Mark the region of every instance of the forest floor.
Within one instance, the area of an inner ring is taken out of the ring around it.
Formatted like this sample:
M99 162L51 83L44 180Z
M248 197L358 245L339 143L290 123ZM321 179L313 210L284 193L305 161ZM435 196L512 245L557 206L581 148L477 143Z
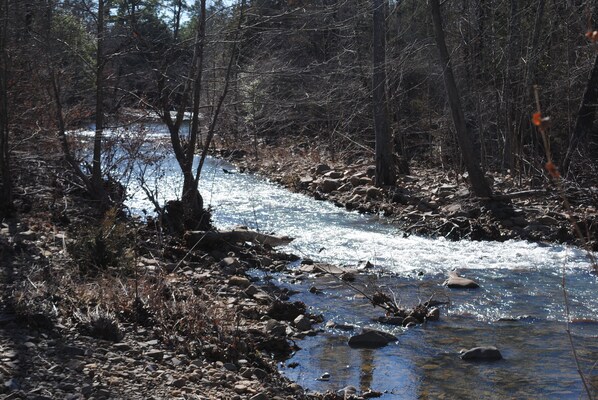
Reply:
M284 270L293 256L275 252L267 246L245 243L193 244L162 234L150 225L137 219L121 218L116 211L101 215L94 204L87 199L60 157L54 143L36 143L35 148L17 149L14 153L13 171L16 185L14 217L0 221L0 397L6 399L271 399L338 398L334 395L306 395L304 389L280 375L275 360L292 353L294 339L313 333L312 324L321 321L321 317L308 314L303 304L288 302L289 293L264 280L258 283L248 272L253 267L272 272Z
M598 250L598 182L595 174L588 170L573 179L564 180L563 191L570 205L568 210L563 204L563 199L556 187L545 174L540 178L528 178L496 173L486 173L495 194L492 199L479 199L472 194L465 174L461 174L438 167L429 167L420 162L410 162L410 174L399 174L396 187L378 188L374 186L375 167L372 154L363 151L346 153L333 158L316 143L304 142L300 144L271 140L266 144L241 148L221 144L216 154L233 162L240 171L256 172L294 191L333 203L348 210L385 216L398 225L406 235L414 234L458 240L462 239L503 241L511 239L528 240L534 242L565 243L585 246L575 233L571 220L575 220L584 236L587 248Z

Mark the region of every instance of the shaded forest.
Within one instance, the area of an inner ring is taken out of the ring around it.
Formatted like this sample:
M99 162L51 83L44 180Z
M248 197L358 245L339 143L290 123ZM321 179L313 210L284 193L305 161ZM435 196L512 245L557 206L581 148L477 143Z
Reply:
M105 149L103 129L132 123L131 109L151 112L169 127L173 151L184 175L183 202L190 207L188 217L201 225L203 203L197 188L201 167L193 171L193 160L215 137L230 147L248 143L281 142L317 146L333 160L351 158L357 151L377 161L377 185L394 185L395 173L408 173L410 164L421 164L445 170L466 171L477 195L488 197L492 192L482 173L487 170L542 181L545 147L531 118L537 107L534 89L549 121L549 149L564 176L576 180L595 171L598 137L595 120L598 91L598 64L595 27L596 4L588 0L575 2L494 0L368 2L358 1L243 1L236 3L173 0L31 1L3 0L0 8L2 92L1 122L2 210L11 209L11 150L23 142L40 144L51 139L59 140L65 159L89 193L104 203L109 202L105 187L111 172L102 160ZM91 124L95 125L94 157L86 163L79 159L70 131Z

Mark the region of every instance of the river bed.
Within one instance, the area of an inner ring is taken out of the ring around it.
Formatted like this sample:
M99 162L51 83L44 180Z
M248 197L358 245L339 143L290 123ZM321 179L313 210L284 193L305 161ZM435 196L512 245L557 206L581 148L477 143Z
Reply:
M528 243L522 241L494 242L452 241L405 235L382 218L350 212L287 190L262 178L237 172L233 165L209 157L199 186L206 206L212 207L214 224L222 229L242 225L261 231L296 237L295 241L282 250L318 261L358 268L368 261L376 266L367 273L359 275L355 285L368 293L381 290L394 293L404 306L412 306L433 296L440 300L450 300L450 305L442 308L440 320L409 329L379 325L371 319L383 314L354 291L334 278L307 276L297 280L295 274L279 274L272 277L280 285L301 291L291 299L305 302L314 314L323 314L325 319L354 325L357 331L362 327L375 327L396 334L398 342L381 349L351 349L346 342L351 333L323 328L323 332L297 342L301 349L281 365L281 372L311 391L337 390L351 384L361 390L371 388L384 393L382 398L412 399L417 398L579 398L583 393L583 387L575 366L567 333L567 320L562 284L564 278L569 301L572 336L584 371L598 385L592 366L598 359L598 298L595 293L598 278L589 272L589 264L583 251L565 246ZM181 180L175 160L167 158L155 178L160 200L177 198ZM458 358L459 349L492 344L502 351L504 360L493 363L467 363ZM446 289L442 284L448 271L455 269L480 284L480 289L462 291ZM129 191L134 194L127 204L134 213L153 208L133 180ZM328 381L315 380L326 372L331 375ZM308 293L312 285L322 290L321 294Z

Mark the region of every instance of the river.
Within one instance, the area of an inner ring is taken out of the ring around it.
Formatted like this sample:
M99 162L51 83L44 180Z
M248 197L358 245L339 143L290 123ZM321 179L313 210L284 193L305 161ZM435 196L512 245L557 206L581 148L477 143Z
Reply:
M376 267L367 274L359 275L356 285L370 293L380 289L394 293L404 306L412 306L433 296L441 300L450 299L450 306L442 308L440 320L409 329L379 325L371 320L382 313L353 290L333 278L307 276L297 279L293 273L272 276L280 285L301 291L291 299L304 301L313 313L321 313L328 320L387 330L399 338L398 342L383 348L371 350L353 349L346 344L350 333L322 328L323 332L296 342L302 348L280 366L281 372L310 390L337 390L351 384L361 390L369 388L384 392L383 399L444 398L448 399L511 398L578 398L584 394L567 335L566 315L562 284L564 280L569 299L571 335L576 346L582 367L590 382L598 385L598 373L591 370L598 357L598 298L596 294L597 277L589 272L589 264L583 252L575 248L518 241L498 242L451 241L406 235L383 219L347 211L287 190L260 177L236 172L234 166L209 157L199 186L206 205L213 209L213 221L219 229L243 225L257 230L296 237L284 250L314 260L357 268L369 260ZM173 199L179 195L181 177L174 159L167 157L155 179L160 199ZM459 349L492 344L502 351L504 360L492 363L466 363L458 357ZM479 289L462 291L448 289L441 285L448 271L455 269L482 285ZM133 181L130 186L131 198L127 203L134 213L152 209ZM328 381L315 380L326 372L331 375ZM322 290L321 294L308 293L313 285ZM153 182L149 172L145 178Z

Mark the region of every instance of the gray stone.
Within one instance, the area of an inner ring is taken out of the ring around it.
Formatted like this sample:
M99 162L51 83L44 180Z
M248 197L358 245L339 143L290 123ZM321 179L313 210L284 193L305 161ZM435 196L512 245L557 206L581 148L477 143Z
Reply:
M323 193L330 193L336 190L341 186L341 182L335 179L325 178L320 181L318 185L318 189Z
M156 360L161 360L164 356L164 352L160 350L156 349L152 349L143 354L145 354L147 356Z
M330 166L329 166L325 164L320 164L315 167L315 173L319 175L320 175L330 170L331 169Z
M470 289L479 288L479 284L473 280L466 278L460 277L455 271L449 272L449 278L443 284L450 288L465 289Z
M370 199L381 199L383 196L383 192L381 189L374 187L369 187L366 191L366 196Z
M324 174L325 177L333 179L339 179L343 177L343 173L336 171L332 170L327 172Z
M269 375L268 374L265 370L258 368L254 368L253 371L253 375L260 380L265 378Z
M311 322L307 316L303 315L299 315L294 319L293 324L298 330L303 331L307 331L311 329Z
M351 337L348 342L349 346L359 348L374 348L386 346L388 344L399 340L393 335L385 332L372 329L364 329L362 333Z
M231 277L228 281L229 285L236 286L244 288L248 288L251 284L251 283L248 278L236 275Z
M434 307L429 310L426 317L428 321L438 321L440 316L440 311L438 308Z
M496 347L492 346L483 346L481 347L477 347L467 350L462 350L461 355L461 359L468 361L495 361L500 360L503 358L501 353Z
M233 371L233 372L238 370L237 366L235 364L228 362L223 364L223 368L224 368L229 371Z
M248 297L252 297L258 293L259 293L259 290L256 286L252 285L251 285L247 287L247 288L244 292Z

